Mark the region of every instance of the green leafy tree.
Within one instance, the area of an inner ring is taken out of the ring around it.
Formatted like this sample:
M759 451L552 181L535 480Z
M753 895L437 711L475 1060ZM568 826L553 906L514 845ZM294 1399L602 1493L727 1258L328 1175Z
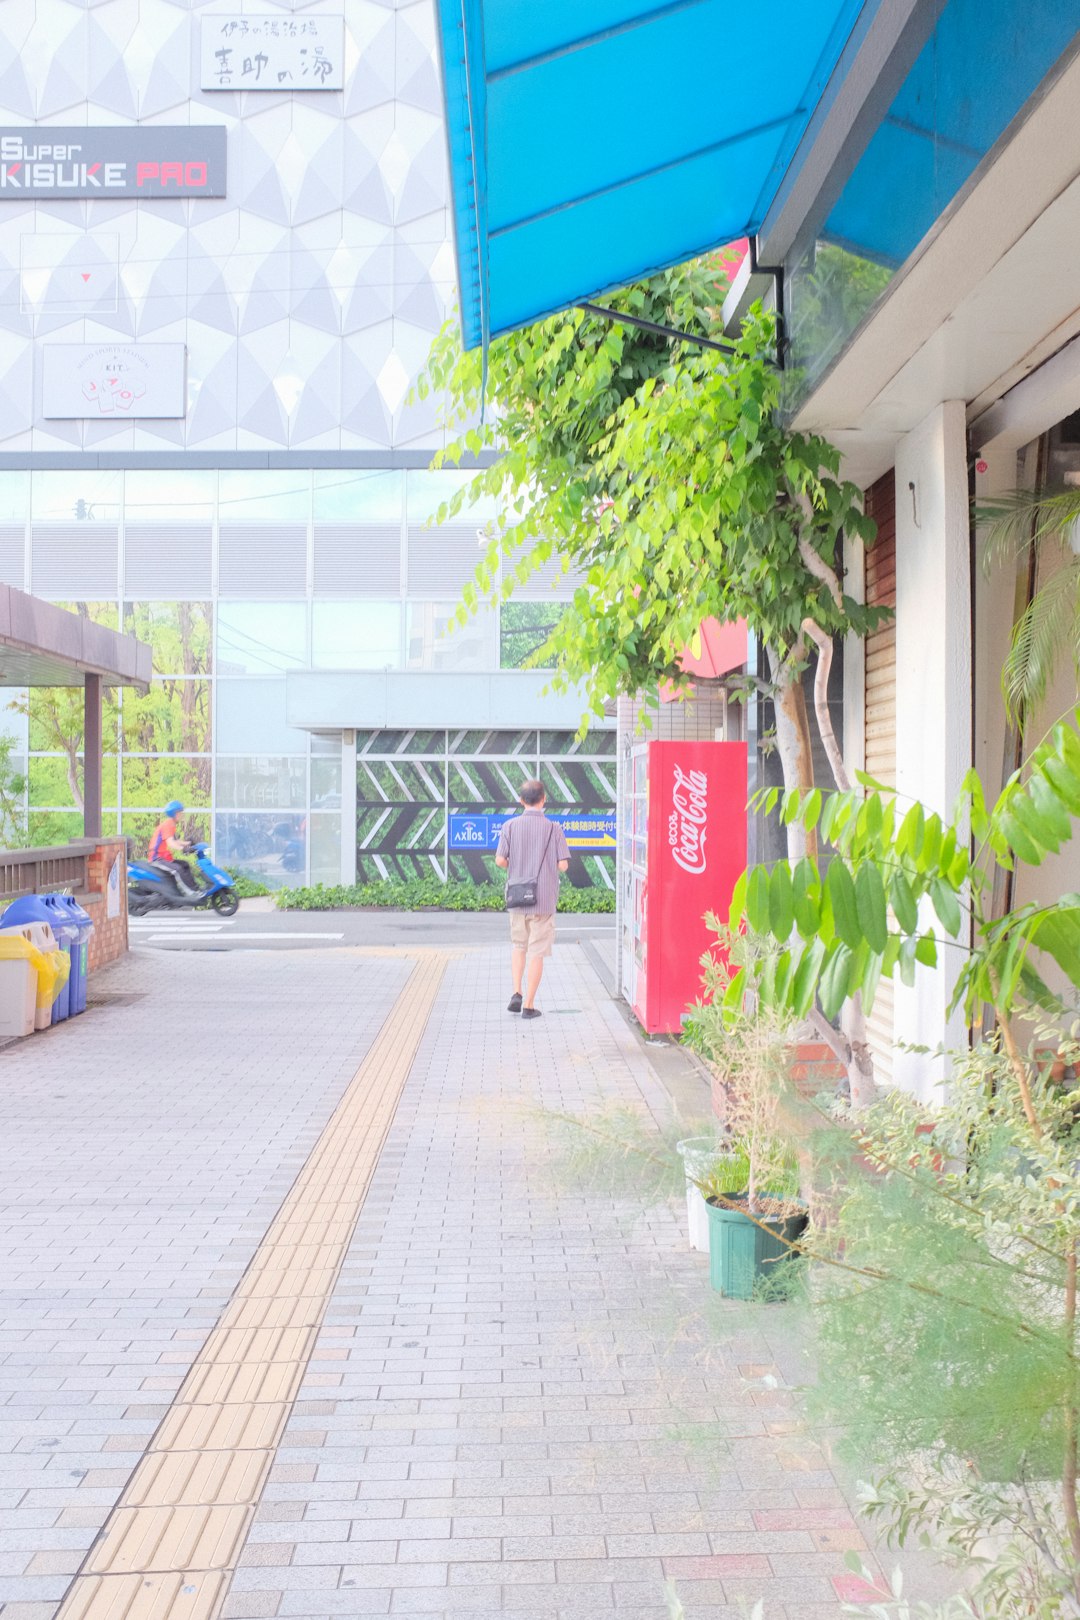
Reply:
M15 761L15 739L0 734L0 848L15 849L25 845L27 836L26 801L27 779Z
M1061 565L1033 594L1014 626L1002 675L1002 688L1009 720L1020 729L1044 701L1053 678L1064 660L1070 660L1080 684L1080 554L1073 547L1080 523L1080 490L1070 489L1057 493L1039 489L1012 493L979 509L978 518L989 525L984 562L987 570L1000 563L1015 564L1026 555L1034 569L1040 560L1057 556Z
M34 803L58 806L70 803L80 814L83 808L83 777L84 697L81 686L32 689L12 703L12 708L28 717L30 752L56 754L63 774L63 785L57 780L55 794L47 784L52 771L42 761L31 765L31 830L34 843L63 842L82 833L72 818L34 811ZM76 601L57 604L68 611L112 630L117 627L118 614L115 602ZM102 733L105 754L115 753L118 733L118 704L116 692L108 688L103 692Z
M500 610L500 667L505 669L546 667L548 642L564 611L562 603L546 603L542 602L506 602Z
M834 636L873 629L890 610L867 608L844 594L837 564L842 534L870 541L877 531L862 510L860 490L839 479L839 453L824 438L785 429L780 417L782 378L770 359L775 352L775 320L755 307L731 355L667 341L574 310L495 341L488 354L486 384L490 413L478 426L486 380L479 355L462 353L457 329L448 325L437 340L418 391L434 387L449 397L449 423L462 431L440 460L493 448L498 458L448 504L443 517L484 496L500 502L500 527L465 599L466 610L512 591L554 553L585 578L544 649L556 664L555 686L585 683L596 715L619 693L653 692L660 683L688 684L680 660L706 620L746 621L767 650L775 712L777 747L786 786L810 789L815 778L802 674L816 652L815 711L824 746L838 780L846 781L826 702ZM611 304L633 316L718 336L721 293L715 264L698 262L663 273L614 297ZM852 1005L848 1036L830 1034L848 1065L853 1093L861 1099L873 1092L872 1064L858 1003ZM817 848L814 827L791 822L789 853Z
M594 714L619 693L651 691L663 682L687 685L680 660L708 618L730 623L744 617L765 646L771 668L778 748L787 785L813 785L810 734L801 678L813 648L819 652L816 713L830 759L839 759L825 698L834 635L874 628L889 610L866 608L844 595L835 561L843 532L871 541L877 531L862 510L860 490L838 480L839 453L821 437L787 431L779 419L782 379L772 362L776 323L758 308L750 315L732 356L663 341L575 310L492 343L488 357L489 418L475 426L485 391L480 357L462 353L456 327L447 327L436 341L420 391L433 387L448 395L450 424L465 429L439 460L494 448L499 457L448 504L445 516L484 496L500 500L500 528L465 600L469 610L499 595L499 554L505 596L555 553L586 578L547 644L557 664L556 685L587 684ZM720 294L714 267L694 264L667 272L611 300L630 314L709 334L718 331Z

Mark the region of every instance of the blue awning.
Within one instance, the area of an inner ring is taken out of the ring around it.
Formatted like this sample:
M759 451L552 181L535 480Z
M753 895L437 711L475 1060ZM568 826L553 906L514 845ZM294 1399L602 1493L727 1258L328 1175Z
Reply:
M466 347L472 348L550 313L757 231L856 22L877 0L510 0L438 0L462 321Z

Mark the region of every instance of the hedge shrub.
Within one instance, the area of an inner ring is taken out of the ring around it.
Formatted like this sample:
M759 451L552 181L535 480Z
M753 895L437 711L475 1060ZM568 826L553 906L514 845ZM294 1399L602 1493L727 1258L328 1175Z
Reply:
M492 883L476 885L466 882L444 883L434 878L415 879L328 886L321 884L309 887L285 888L276 892L276 904L279 909L304 911L367 908L381 908L411 911L432 908L450 912L504 911L503 885ZM560 893L558 909L560 913L610 913L615 911L615 891L595 888L579 889L563 884Z

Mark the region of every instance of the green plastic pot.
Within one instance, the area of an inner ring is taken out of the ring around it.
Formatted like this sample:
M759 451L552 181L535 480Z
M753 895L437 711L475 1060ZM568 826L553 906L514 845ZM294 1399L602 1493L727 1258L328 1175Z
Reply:
M748 1300L765 1293L780 1292L795 1255L789 1244L797 1241L808 1225L808 1215L802 1210L782 1215L750 1218L744 1207L724 1207L707 1200L710 1244L710 1281L713 1289L725 1297Z

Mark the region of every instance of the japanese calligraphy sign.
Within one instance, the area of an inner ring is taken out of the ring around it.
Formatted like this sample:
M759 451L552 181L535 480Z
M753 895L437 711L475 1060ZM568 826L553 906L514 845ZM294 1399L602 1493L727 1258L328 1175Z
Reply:
M341 90L344 83L344 18L340 15L301 13L250 14L204 14L201 20L201 87L205 90Z
M0 127L0 200L18 201L32 198L111 197L162 198L218 197L226 196L226 135L224 126L204 125L59 126Z

